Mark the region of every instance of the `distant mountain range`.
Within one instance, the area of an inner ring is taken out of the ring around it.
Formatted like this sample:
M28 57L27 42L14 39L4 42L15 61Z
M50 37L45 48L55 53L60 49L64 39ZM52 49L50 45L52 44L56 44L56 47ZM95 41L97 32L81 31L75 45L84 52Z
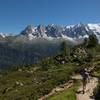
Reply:
M22 31L21 34L21 35L25 35L26 36L31 40L35 38L43 38L47 39L62 38L72 40L88 37L89 34L93 34L93 33L97 35L97 36L100 35L100 24L79 24L67 26L61 26L52 24L52 25L45 26L41 25L40 25L37 27L32 26L30 25L25 28L26 29Z
M16 35L11 35L0 33L0 68L4 69L5 68L13 66L26 65L34 64L35 63L46 57L51 56L55 54L60 51L61 48L60 47L63 40L66 40L67 42L67 46L68 48L80 43L83 42L84 38L89 38L87 37L91 34L95 34L97 37L100 44L100 24L79 24L67 26L63 26L57 25L51 24L53 25L46 25L48 26L40 25L36 27L31 25L30 25L26 27L23 31Z
M80 24L82 23L79 24L66 26L54 25L55 24L45 26L43 25L38 25L37 27L30 25L29 25L19 34L15 36L11 36L11 38L14 38L14 40L22 40L20 41L24 40L22 41L26 40L30 40L31 42L31 40L39 38L44 39L50 40L57 39L61 38L64 39L74 42L76 42L85 38L89 38L87 37L91 34L95 34L98 38L99 40L100 36L100 24ZM7 41L7 38L10 38L10 36L9 37L6 33L6 35L2 33L0 33L0 39L3 39L4 41L5 37Z

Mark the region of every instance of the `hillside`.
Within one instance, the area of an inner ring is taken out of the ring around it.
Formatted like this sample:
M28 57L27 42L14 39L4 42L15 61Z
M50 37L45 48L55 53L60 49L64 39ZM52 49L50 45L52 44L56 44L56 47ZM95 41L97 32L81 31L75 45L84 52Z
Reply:
M0 42L0 69L8 69L12 67L12 68L17 66L21 66L34 64L39 62L43 59L47 57L49 57L55 55L59 52L61 51L60 44L61 46L61 43L65 40L60 39L62 40L58 40L50 41L41 39L41 40L39 39L37 39L32 41L26 42L13 42L15 41ZM72 48L73 46L73 44L68 41L65 42L67 42L66 46L68 47L66 48Z
M94 44L96 45L92 44L97 42L90 42L96 37L92 36L95 37L87 41L89 42L76 46L75 47L68 50L66 47L66 42L63 42L61 46L62 50L60 53L51 57L49 57L41 61L40 63L28 66L18 66L15 68L11 70L5 71L1 71L0 74L0 99L3 100L25 100L36 100L45 95L49 93L50 93L51 90L57 86L58 86L67 82L71 79L73 79L70 77L74 74L79 73L80 69L84 68L85 67L91 68L92 64L95 64L96 68L95 67L95 71L92 72L92 75L98 75L99 73L100 72L96 69L100 69L99 62L100 60L98 56L99 56L100 50L100 45ZM96 93L95 95L96 99L98 95ZM97 93L99 92L96 89ZM75 97L75 93L74 91L74 95ZM73 90L72 88L71 92Z

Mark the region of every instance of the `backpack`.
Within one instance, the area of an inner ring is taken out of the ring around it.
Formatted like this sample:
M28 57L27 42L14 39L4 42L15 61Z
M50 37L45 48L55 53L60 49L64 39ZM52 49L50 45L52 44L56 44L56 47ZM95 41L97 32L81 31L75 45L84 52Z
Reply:
M81 76L85 79L87 79L89 74L88 73L87 71L83 69L83 70L80 71Z

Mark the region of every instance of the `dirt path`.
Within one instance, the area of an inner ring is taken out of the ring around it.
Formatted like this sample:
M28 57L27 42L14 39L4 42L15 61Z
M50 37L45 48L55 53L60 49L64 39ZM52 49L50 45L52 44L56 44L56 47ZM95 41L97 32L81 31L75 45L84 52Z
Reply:
M76 94L77 96L77 100L93 100L95 99L91 99L90 96L92 96L94 88L96 87L98 83L98 79L93 77L90 81L91 82L87 84L87 86L85 94L84 94L81 92L79 91L82 91L82 84L80 87L78 91L80 92ZM72 80L68 82L66 82L66 83L59 86L53 89L49 94L42 97L37 100L47 100L45 99L52 95L58 92L61 92L67 89L72 86L73 86L73 81ZM79 75L74 75L76 76L72 76L72 79L81 79L83 78Z
M84 94L81 92L77 94L77 100L94 100L94 99L90 97L93 95L93 91L96 86L97 86L98 82L97 78L95 78L93 77L90 82L90 83L87 84L86 91ZM82 85L79 89L79 91L82 91Z
M64 84L60 85L55 88L48 94L44 96L43 96L37 100L47 100L45 99L53 95L58 92L61 92L73 86L73 80L71 80L69 81Z

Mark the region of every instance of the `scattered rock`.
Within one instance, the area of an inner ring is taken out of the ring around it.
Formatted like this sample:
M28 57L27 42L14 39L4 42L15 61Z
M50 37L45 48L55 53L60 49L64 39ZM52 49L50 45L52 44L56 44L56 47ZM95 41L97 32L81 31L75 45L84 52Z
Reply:
M23 83L20 82L20 86L23 86Z
M16 81L15 84L19 86L23 86L24 84L22 82Z
M22 69L18 69L19 72L22 72Z
M3 94L4 94L12 89L11 87L7 87L9 88L5 88L2 93Z

